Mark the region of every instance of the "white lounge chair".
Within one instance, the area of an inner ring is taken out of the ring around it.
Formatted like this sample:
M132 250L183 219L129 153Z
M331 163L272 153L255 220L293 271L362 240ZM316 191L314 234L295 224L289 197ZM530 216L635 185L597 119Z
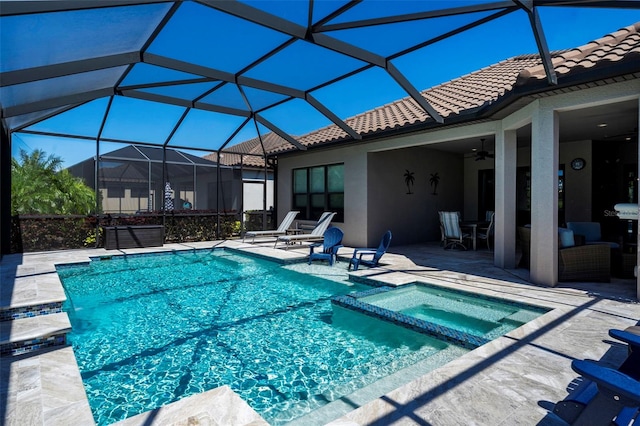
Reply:
M255 240L255 237L273 237L277 236L286 235L286 232L290 227L293 221L299 212L297 211L289 211L280 224L278 229L274 230L254 231L248 231L244 233L243 243L247 237L252 237L252 244Z
M297 242L310 242L323 241L324 237L324 234L336 213L332 212L324 212L316 224L313 230L309 234L287 235L279 236L274 245L275 249L279 241L287 244L291 244Z

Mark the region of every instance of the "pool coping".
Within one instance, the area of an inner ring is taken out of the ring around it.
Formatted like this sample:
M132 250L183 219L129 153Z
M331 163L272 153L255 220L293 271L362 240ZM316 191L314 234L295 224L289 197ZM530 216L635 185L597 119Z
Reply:
M453 279L449 276L439 277L429 272L427 278L403 271L404 265L391 265L375 270L363 270L352 274L352 278L365 280L373 279L392 286L397 286L422 280L428 283L480 294L553 309L536 319L472 351L460 358L385 395L359 407L328 424L362 424L382 419L399 409L390 400L411 407L411 403L417 392L427 395L443 383L460 373L471 364L490 358L519 342L528 342L524 344L529 349L529 340L538 336L541 330L557 324L579 305L594 298L581 291L568 291L564 289L545 288L545 296L537 288L533 295L526 293L530 290L518 283L502 281L502 286L510 289L508 296L500 285L481 279L481 284L470 288L468 276ZM19 265L12 265L3 259L1 273L6 277L6 270L15 267L15 287L20 284L20 279L40 274L49 274L55 270L54 264L69 263L69 259L79 259L85 261L99 253L98 249L24 255ZM307 253L300 250L279 250L231 241L219 242L192 243L187 245L166 245L162 248L119 250L124 254L132 254L228 247L261 256L281 258L281 263L298 262L306 258ZM633 325L632 318L640 318L640 306L636 303L624 302L625 314L621 315L612 301L599 302L598 310L591 308L582 315L592 316L607 315L608 324L614 324L622 328L627 325ZM56 383L40 383L41 387L67 389L67 384L76 388L71 393L78 392L78 384L84 395L84 391L76 363L69 368L75 368L76 373L54 378ZM74 401L65 409L63 404L55 408L70 418L77 413L85 413L88 406L85 394L85 401ZM10 364L33 364L50 353L35 357L16 357L12 359L2 358ZM561 370L559 383L569 383L574 375L565 361ZM42 407L41 417L48 413L48 419L43 419L44 424L54 424L63 419ZM563 386L556 386L562 389L548 388L552 398L561 399L567 394ZM6 412L10 419L18 413L19 402L7 401L9 407ZM600 343L586 352L602 356L609 345ZM20 389L13 391L10 382L8 393L20 393ZM436 402L437 411L448 411ZM534 415L538 418L542 415L539 406ZM440 391L438 398L450 392ZM114 254L103 250L106 255ZM184 413L186 419L190 413ZM26 272L22 276L20 270Z

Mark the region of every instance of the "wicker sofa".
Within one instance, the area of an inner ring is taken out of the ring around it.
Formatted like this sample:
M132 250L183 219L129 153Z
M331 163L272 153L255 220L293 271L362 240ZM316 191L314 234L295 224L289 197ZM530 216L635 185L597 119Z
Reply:
M605 244L591 244L587 245L577 245L569 247L563 247L558 249L558 281L594 281L609 282L611 274L611 248ZM527 227L518 227L518 234L522 251L522 257L520 263L521 267L529 268L530 264L530 251L531 229Z

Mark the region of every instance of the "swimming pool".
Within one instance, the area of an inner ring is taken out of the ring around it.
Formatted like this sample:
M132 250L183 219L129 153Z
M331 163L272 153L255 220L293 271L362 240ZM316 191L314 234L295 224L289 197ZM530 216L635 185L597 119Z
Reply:
M480 338L479 343L483 344L507 333L520 326L529 322L547 312L549 309L463 291L450 289L425 283L416 283L358 298L359 301L401 314L452 329L455 332ZM474 339L468 337L464 340L468 342Z
M69 314L73 329L68 338L74 349L94 417L99 425L108 424L161 406L181 398L227 384L271 424L284 424L419 362L434 358L433 368L448 362L451 358L438 356L453 346L429 336L331 305L332 297L370 288L346 281L346 274L336 274L337 268L318 266L331 281L295 269L307 270L307 264L284 267L269 261L243 256L228 250L207 251L120 257L62 268L58 271L68 296L65 309ZM459 356L467 350L456 348L450 355Z

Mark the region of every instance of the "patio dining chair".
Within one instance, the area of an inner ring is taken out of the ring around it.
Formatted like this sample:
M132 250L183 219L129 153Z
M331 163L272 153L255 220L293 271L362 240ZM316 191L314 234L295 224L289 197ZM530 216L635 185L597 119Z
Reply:
M463 232L460 225L460 215L458 211L454 212L440 211L439 213L442 236L444 243L444 249L451 248L458 246L467 251L467 248L463 241L472 239L471 234Z
M491 250L490 241L494 234L495 223L495 213L492 213L489 219L489 223L488 227L484 228L479 228L475 237L482 240L486 240L488 249Z
M490 222L492 220L492 216L496 213L494 211L488 210L486 211L485 212L485 220L486 222Z

